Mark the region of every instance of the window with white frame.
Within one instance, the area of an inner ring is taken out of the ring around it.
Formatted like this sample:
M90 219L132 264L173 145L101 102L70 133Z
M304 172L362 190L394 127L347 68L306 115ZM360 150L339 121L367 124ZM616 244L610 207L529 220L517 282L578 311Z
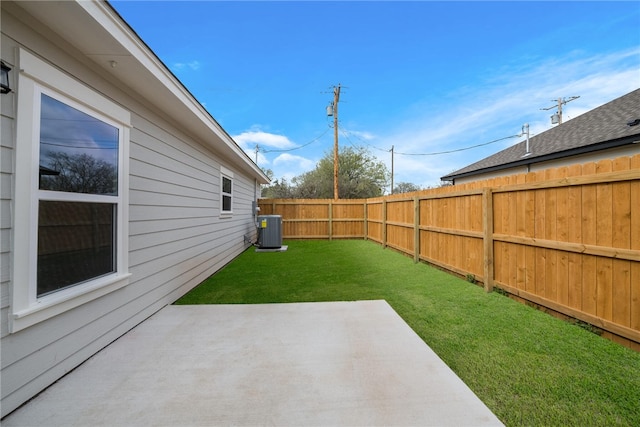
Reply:
M233 173L229 170L221 166L221 180L220 184L221 192L221 207L221 214L226 215L232 214L233 200Z
M22 237L15 240L13 295L11 331L15 332L111 292L128 284L128 213L127 180L130 113L107 98L24 50L20 50L20 89L18 93L18 109L16 163L15 234Z

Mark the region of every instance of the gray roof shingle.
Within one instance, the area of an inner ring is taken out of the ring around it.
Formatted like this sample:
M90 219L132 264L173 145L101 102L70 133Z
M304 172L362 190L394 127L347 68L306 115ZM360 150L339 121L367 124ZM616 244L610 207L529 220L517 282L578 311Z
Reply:
M628 123L640 118L640 88L629 93L544 132L530 138L530 156L523 157L526 151L526 141L520 142L497 153L440 178L447 180L528 164L615 147L640 141L640 124L629 127Z

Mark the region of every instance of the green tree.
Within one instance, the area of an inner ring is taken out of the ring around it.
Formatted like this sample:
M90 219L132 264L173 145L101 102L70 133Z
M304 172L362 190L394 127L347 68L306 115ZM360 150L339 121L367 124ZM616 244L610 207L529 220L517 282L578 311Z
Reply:
M294 197L295 188L290 185L284 177L279 180L277 179L273 181L271 185L262 188L261 193L261 197L266 198L290 198Z
M390 174L384 163L380 162L366 149L361 147L356 148L346 147L339 151L339 174L338 178L339 190L339 198L347 199L377 197L383 195L384 189L388 184ZM294 196L300 198L333 198L333 152L328 152L318 163L315 169L292 179L295 188Z
M404 193L418 191L422 189L417 185L412 183L404 182L399 182L395 187L393 191L394 194Z

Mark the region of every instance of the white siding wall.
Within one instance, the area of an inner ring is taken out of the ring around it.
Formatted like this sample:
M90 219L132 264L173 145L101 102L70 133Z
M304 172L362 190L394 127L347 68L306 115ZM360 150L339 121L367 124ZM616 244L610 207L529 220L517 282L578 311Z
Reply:
M12 216L12 203L14 180L13 176L14 168L15 130L15 105L16 97L15 92L0 95L0 336L5 336L8 332L7 318L10 301L10 282L11 248L12 234L11 229L13 221ZM10 85L13 89L16 85L15 72L15 51L6 48L11 45L11 41L3 34L0 42L1 50L1 58L12 70L10 74ZM4 16L2 16L2 26L4 26Z
M9 335L7 326L12 286L21 286L11 282L12 204L14 193L15 136L14 132L15 94L0 96L2 102L1 219L1 304L0 308L2 417L7 414L131 328L167 304L172 302L229 262L246 248L243 236L248 235L255 239L255 228L251 202L255 199L253 178L242 175L232 162L223 160L208 146L189 137L188 132L159 115L153 106L144 105L129 88L122 88L111 82L89 63L78 61L73 49L51 34L39 35L3 9L2 18L2 59L11 64L15 50L20 45L41 56L132 112L130 156L129 269L132 274L130 285L110 294L16 333ZM234 172L233 215L227 218L220 217L220 171L221 165ZM13 69L12 78L17 78L17 70Z

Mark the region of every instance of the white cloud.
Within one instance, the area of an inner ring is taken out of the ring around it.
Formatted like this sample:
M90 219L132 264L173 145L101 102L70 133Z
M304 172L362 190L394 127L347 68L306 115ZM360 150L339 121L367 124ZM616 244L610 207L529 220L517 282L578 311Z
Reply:
M312 169L316 166L316 161L300 156L287 153L282 153L276 157L273 161L274 166L283 167L281 166L293 167L299 170L306 171Z
M275 179L285 178L290 182L292 178L315 168L317 161L304 156L278 151L295 149L298 147L287 136L269 133L259 130L246 131L232 137L248 155L252 159L261 167L265 169L272 169ZM256 145L259 151L256 154Z
M576 96L580 98L565 105L563 109L564 122L640 87L638 68L639 48L607 55L584 57L575 51L564 58L554 58L524 67L503 68L482 86L466 87L444 99L436 110L425 105L422 115L412 117L373 142L378 147L390 147L394 144L396 153L428 153L468 147L511 135L520 134L523 123L529 123L532 135L543 132L551 127L549 117L555 110L543 111L539 110L553 105L553 98ZM498 142L485 147L454 154L429 157L406 156L398 155L394 157L395 183L402 181L411 182L421 185L437 185L440 177L523 140L519 138ZM380 159L390 166L390 155L377 152Z
M285 153L281 153L272 161L275 176L278 177L284 178L290 182L293 178L302 174L315 168L317 161L302 156Z
M427 99L417 108L411 106L412 113L402 112L392 128L358 130L340 129L350 142L376 148L370 151L391 170L391 153L387 151L394 145L394 183L411 182L423 187L439 185L441 177L523 140L524 137L506 139L486 146L450 154L430 156L407 156L399 153L432 153L474 146L521 133L522 125L529 122L532 137L551 128L550 117L554 110L544 111L540 109L551 106L558 97L581 96L563 107L563 117L565 121L576 117L639 87L638 68L640 48L611 54L588 57L575 51L562 58L552 58L534 63L522 61L523 65L513 65L494 70L490 77L479 83L465 86L449 93L439 100ZM259 145L258 165L272 169L276 178L292 178L313 169L317 163L305 148L293 153L276 151L294 149L298 147L287 136L265 132L255 127L233 137L252 159L256 159L255 146Z
M181 70L189 69L195 71L197 71L201 66L200 62L196 60L193 61L185 63L178 62L173 64L173 68L178 71L183 71Z
M256 144L263 147L270 147L276 149L287 149L294 148L295 144L289 140L286 136L269 133L261 131L246 131L238 135L232 136L233 139L242 147L255 149Z

